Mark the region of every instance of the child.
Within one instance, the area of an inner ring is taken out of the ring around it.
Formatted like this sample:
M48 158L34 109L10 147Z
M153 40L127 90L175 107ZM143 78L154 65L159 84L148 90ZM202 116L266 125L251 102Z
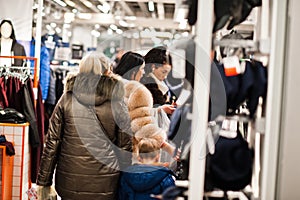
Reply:
M143 139L138 140L138 144L136 145L138 157L138 163L131 166L127 168L121 173L119 189L119 200L153 200L152 196L162 194L164 190L171 186L174 186L175 184L172 171L164 166L158 162L160 158L160 154L161 142L154 137L141 138Z

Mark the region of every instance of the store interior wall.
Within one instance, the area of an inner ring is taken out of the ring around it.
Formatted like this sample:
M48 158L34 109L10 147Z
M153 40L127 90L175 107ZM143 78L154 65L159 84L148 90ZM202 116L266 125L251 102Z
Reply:
M71 43L77 43L75 44L81 43L79 44L84 44L84 49L87 49L89 47L95 47L93 43L93 41L91 35L92 28L90 27L80 26L80 25L78 26L74 26L72 32Z
M300 184L300 175L299 171L300 163L300 148L299 143L300 139L299 128L299 118L300 108L299 104L300 94L299 86L300 82L300 70L298 56L299 58L300 30L298 18L300 18L300 0L289 0L289 16L288 29L286 43L286 56L284 82L283 113L282 117L281 132L280 147L278 169L277 194L276 199L300 199L300 192L297 188Z

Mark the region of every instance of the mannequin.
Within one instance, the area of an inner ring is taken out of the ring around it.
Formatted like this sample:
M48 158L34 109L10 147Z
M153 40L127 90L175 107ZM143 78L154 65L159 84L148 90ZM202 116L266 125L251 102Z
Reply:
M24 46L17 42L15 35L14 29L11 21L9 20L2 20L0 24L0 38L1 42L0 43L0 55L3 56L26 56ZM0 63L1 65L12 66L22 66L24 61L20 59L12 59L2 58L1 60L0 58Z

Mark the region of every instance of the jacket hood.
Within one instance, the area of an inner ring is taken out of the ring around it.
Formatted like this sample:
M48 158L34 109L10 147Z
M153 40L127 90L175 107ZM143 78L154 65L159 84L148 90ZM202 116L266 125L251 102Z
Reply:
M100 105L107 101L118 101L123 99L124 93L124 87L122 82L113 77L108 76L104 75L86 74L78 74L75 76L70 76L70 78L66 80L65 89L66 93L72 91L74 95L80 103L87 105L93 105L95 106Z
M141 192L149 190L153 188L161 183L165 177L172 173L170 169L161 166L143 165L134 165L127 168L128 169L124 172L123 173L122 171L124 180L137 192Z

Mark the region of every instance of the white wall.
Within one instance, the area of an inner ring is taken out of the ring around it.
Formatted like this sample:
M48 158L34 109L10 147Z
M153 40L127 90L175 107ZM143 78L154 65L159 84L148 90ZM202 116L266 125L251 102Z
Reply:
M300 45L300 28L299 24L300 12L300 0L290 0L289 10L290 18L290 24L287 35L287 43L286 60L284 80L283 112L281 124L280 154L279 157L277 191L276 199L282 200L285 199L289 199L293 200L300 199L300 142L300 87L299 89L300 81L299 51Z
M94 42L91 34L92 28L91 26L78 26L74 25L72 32L72 38L70 42L73 43L80 43L84 45L84 49L87 50L87 47L94 47L93 41Z

